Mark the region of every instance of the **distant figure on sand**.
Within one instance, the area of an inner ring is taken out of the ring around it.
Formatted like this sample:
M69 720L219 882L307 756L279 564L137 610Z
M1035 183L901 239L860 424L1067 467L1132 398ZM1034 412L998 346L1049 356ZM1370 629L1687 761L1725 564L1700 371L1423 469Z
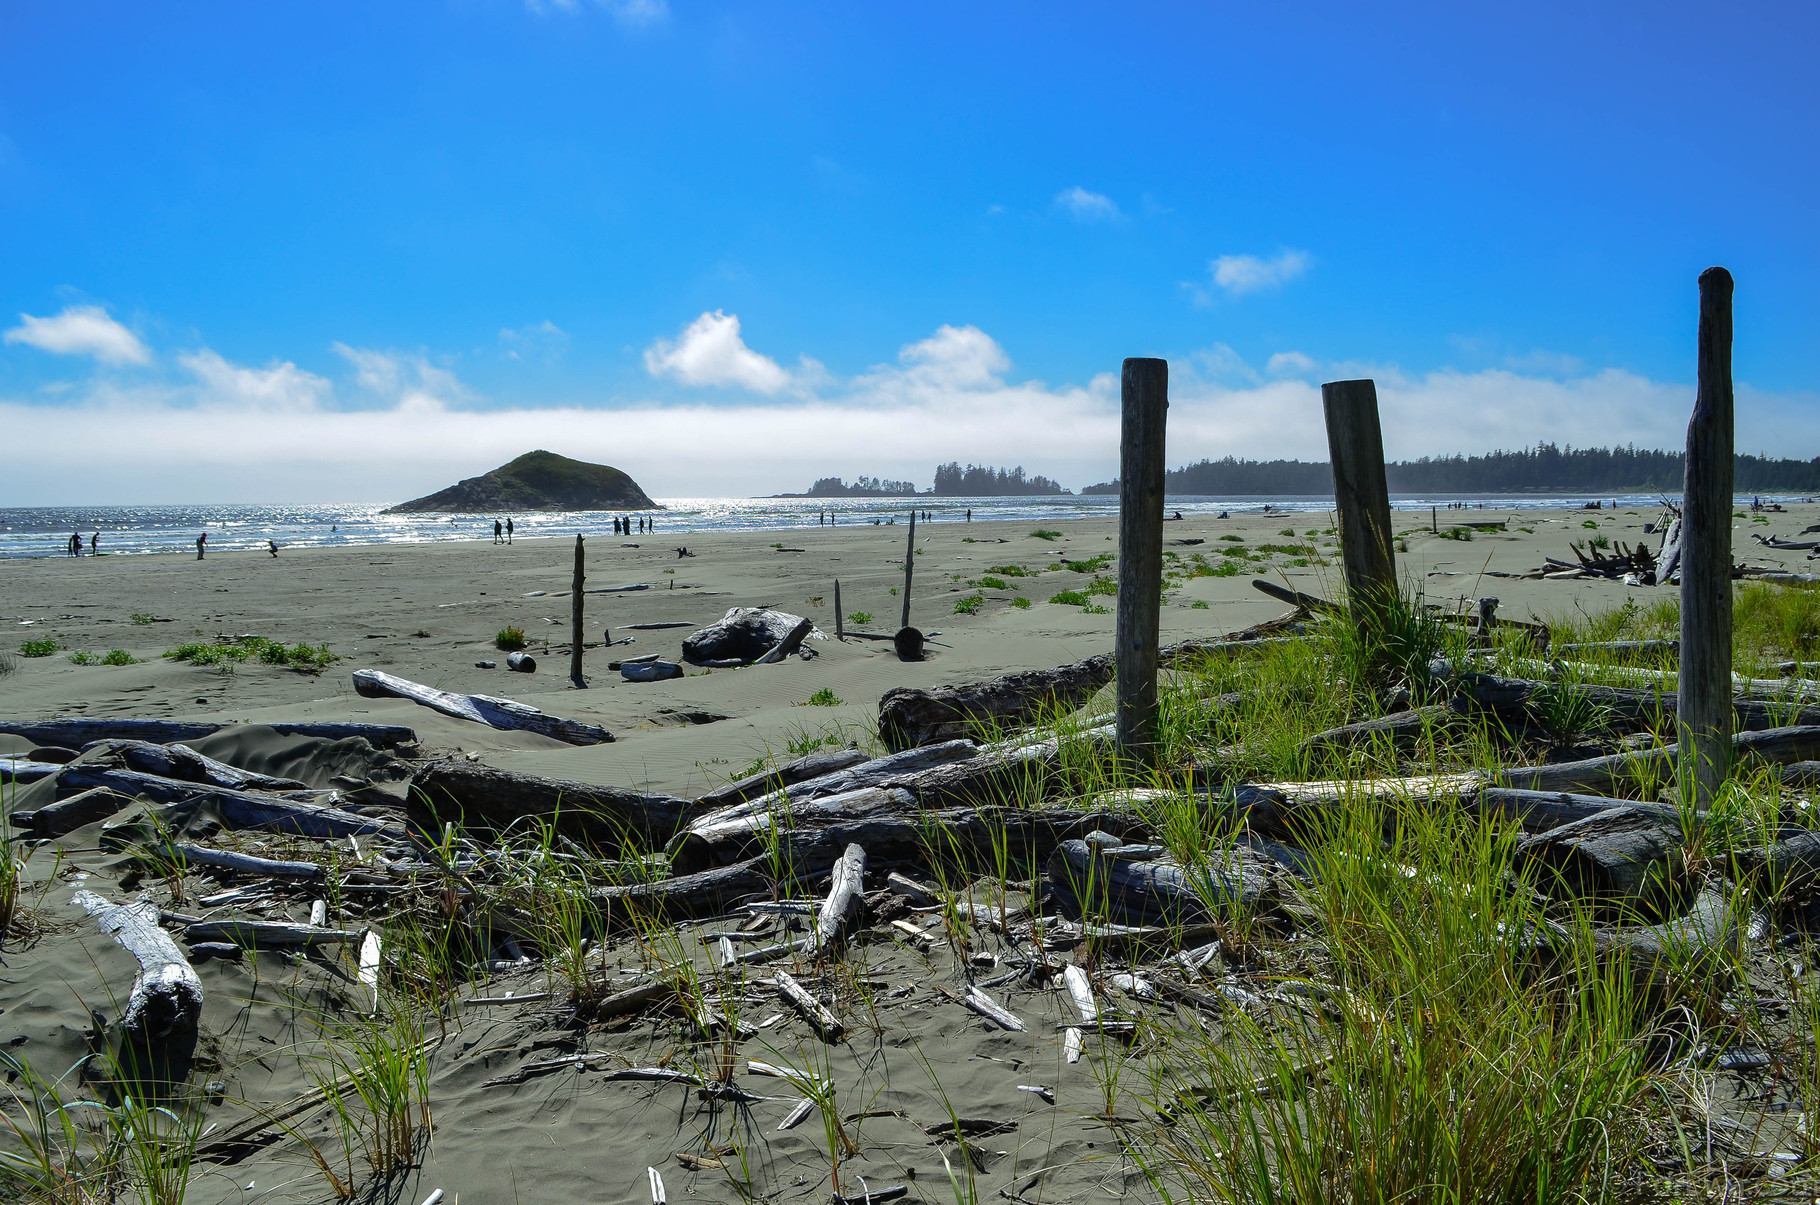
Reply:
M512 543L514 529L513 520L508 516L505 522L505 526L506 542L508 545Z
M99 533L98 530L92 533L90 541L90 547L91 555L99 555L98 548Z
M967 507L966 512L966 521L970 523L971 519L971 509Z
M196 543L197 551L197 558L199 561L204 559L208 533L205 531L198 536Z
M80 541L78 535L74 534L66 540L66 555L76 556L80 556Z
M275 559L278 555L278 547L275 542L275 539L268 538L268 548L270 555Z
M503 542L503 525L497 518L494 523L493 540L493 544L499 544Z

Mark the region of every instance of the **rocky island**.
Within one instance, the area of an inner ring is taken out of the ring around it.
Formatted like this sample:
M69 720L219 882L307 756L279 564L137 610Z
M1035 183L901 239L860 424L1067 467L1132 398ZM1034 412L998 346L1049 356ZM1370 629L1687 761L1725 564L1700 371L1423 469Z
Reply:
M578 461L541 449L525 454L488 473L463 480L444 490L390 507L385 513L453 512L464 513L642 509L661 509L628 474L614 467Z

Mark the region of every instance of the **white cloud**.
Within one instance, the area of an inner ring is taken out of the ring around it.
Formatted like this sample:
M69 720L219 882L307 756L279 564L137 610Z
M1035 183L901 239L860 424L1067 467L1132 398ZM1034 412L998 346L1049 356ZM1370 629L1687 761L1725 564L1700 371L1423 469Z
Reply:
M150 352L133 332L112 318L100 306L70 306L54 317L41 318L21 313L21 326L6 330L4 337L6 344L21 343L58 355L89 355L104 363L116 365L142 365L150 362Z
M1278 287L1302 275L1312 262L1311 256L1305 251L1287 250L1273 258L1266 259L1251 255L1222 255L1213 260L1209 266L1213 284L1231 297Z
M539 323L530 324L516 329L503 328L499 331L498 340L508 359L519 360L534 357L552 363L559 359L569 343L569 334L547 319Z
M690 386L738 386L758 393L775 394L792 385L792 375L771 358L749 348L741 337L739 316L717 311L705 312L683 329L676 341L657 339L644 352L644 365L652 376L668 377Z
M595 0L598 4L623 25L634 26L649 25L665 19L669 15L668 0ZM526 9L537 16L547 16L558 12L572 14L580 11L581 6L578 0L525 0Z
M1290 376L1301 375L1313 372L1317 366L1316 362L1310 357L1298 351L1287 351L1273 354L1267 362L1266 369L1273 376Z
M1078 220L1084 222L1117 220L1123 216L1119 207L1109 196L1092 192L1077 185L1060 192L1055 199L1055 204Z
M598 405L483 408L448 371L421 356L335 346L351 368L348 380L332 383L285 362L247 369L206 350L183 358L186 375L175 383L123 385L111 378L73 383L58 404L0 397L0 430L35 454L0 478L0 505L205 501L390 501L429 492L537 446L622 467L657 497L752 495L802 488L819 476L867 473L927 482L934 465L953 459L1023 466L1077 487L1116 475L1119 432L1117 364L1081 385L1019 380L1006 350L978 327L949 325L904 346L894 360L812 394L796 389L730 403L671 403L635 398ZM1496 368L1416 374L1382 363L1320 365L1332 378L1373 377L1377 382L1387 455L1398 458L1521 447L1543 440L1587 446L1624 442L1675 449L1683 443L1693 387L1616 370L1556 379ZM1204 352L1173 357L1168 459L1171 466L1225 456L1326 458L1319 386L1309 379L1269 379L1217 344ZM1766 395L1740 385L1737 446L1804 458L1820 453L1820 395Z
M178 356L179 363L196 377L200 388L196 396L199 406L273 412L314 412L330 396L332 387L326 379L301 369L289 361L275 363L266 369L249 368L233 364L212 350L203 350Z

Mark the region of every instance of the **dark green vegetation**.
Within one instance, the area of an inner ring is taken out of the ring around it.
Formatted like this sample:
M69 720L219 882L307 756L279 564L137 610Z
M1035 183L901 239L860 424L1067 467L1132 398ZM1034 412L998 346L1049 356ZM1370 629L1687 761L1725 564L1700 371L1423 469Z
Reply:
M1574 449L1541 442L1536 448L1386 463L1387 484L1392 492L1470 493L1548 491L1585 492L1652 490L1679 492L1683 481L1683 452L1641 449L1631 446ZM1165 489L1171 495L1229 495L1330 494L1334 487L1329 463L1288 460L1254 461L1228 457L1217 461L1204 460L1167 473ZM1806 461L1739 454L1735 457L1734 488L1741 492L1820 492L1820 458ZM1084 487L1081 494L1116 494L1117 481Z
M585 510L656 509L656 505L629 475L616 468L578 461L539 449L524 455L488 473L462 481L436 493L390 507L386 513L452 512L457 513L494 513Z
M236 664L252 660L263 664L289 668L303 673L319 674L341 657L331 652L326 644L313 647L303 643L287 646L283 642L261 637L239 638L222 638L212 643L199 641L180 645L163 653L164 658L231 673Z
M50 656L57 652L62 647L55 640L46 638L25 641L21 643L19 652L23 656L29 658L36 658Z
M495 638L495 646L502 651L518 651L526 647L526 637L523 629L515 626L509 626L499 630Z
M937 467L931 493L940 496L964 496L971 497L1060 495L1070 493L1058 483L1042 475L1026 478L1022 465L1010 470L970 464L964 468L956 461Z

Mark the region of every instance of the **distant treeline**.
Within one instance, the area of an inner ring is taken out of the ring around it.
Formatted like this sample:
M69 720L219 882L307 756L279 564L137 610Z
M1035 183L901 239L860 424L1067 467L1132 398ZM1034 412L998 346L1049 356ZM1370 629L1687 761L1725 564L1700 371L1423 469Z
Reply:
M934 496L1008 496L1057 495L1070 493L1058 483L1041 475L1026 478L1022 465L1010 470L970 464L963 468L957 461L936 467L934 487L928 491L919 491L912 481L859 476L851 486L839 477L818 478L805 494L789 496L822 498L908 496L924 493Z
M1388 488L1398 493L1608 492L1643 491L1680 492L1683 480L1684 453L1624 447L1574 449L1541 442L1534 448L1472 456L1437 457L1386 463ZM1165 492L1178 495L1325 494L1333 492L1330 464L1292 460L1256 461L1229 457L1192 464L1166 473ZM1742 454L1735 457L1734 490L1743 493L1778 492L1820 492L1820 456L1812 460L1776 459ZM1082 494L1117 493L1117 481L1085 487Z
M1042 475L1026 478L1022 465L1010 470L969 464L964 468L956 461L937 467L931 493L935 495L980 497L999 496L1059 495L1069 493L1058 483Z

